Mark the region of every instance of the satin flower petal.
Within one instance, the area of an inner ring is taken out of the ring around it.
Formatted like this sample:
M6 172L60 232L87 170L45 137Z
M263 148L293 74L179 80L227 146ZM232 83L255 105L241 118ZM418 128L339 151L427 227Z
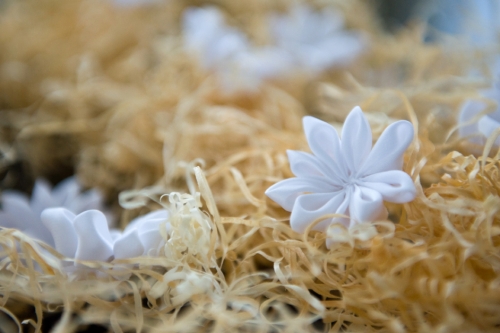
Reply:
M116 240L113 247L114 257L116 259L121 259L137 257L142 255L144 251L144 247L141 242L138 234L137 230L134 230Z
M328 214L343 214L343 211L338 211L338 209L342 204L345 198L345 192L339 192L337 193L321 193L301 195L297 199L293 208L290 220L290 224L293 230L300 233L304 232L308 225L317 219ZM331 218L327 218L316 225L313 229L314 230L324 231L331 222Z
M270 198L281 206L286 210L291 212L295 204L297 198L301 195L308 192L319 193L328 193L336 190L330 185L319 178L309 177L311 178L294 178L286 179L275 184L266 190L265 194Z
M89 210L77 215L74 221L74 224L78 239L78 243L75 258L81 260L88 260L107 261L113 254L112 238L109 230L105 215L101 212L96 210Z
M324 163L333 173L337 177L341 179L346 179L348 176L348 170L344 160L344 155L341 148L341 142L335 129L329 124L313 117L307 116L303 118L303 123L304 129L308 143L315 157Z
M371 129L360 107L355 107L349 114L346 119L342 131L341 139L345 162L350 172L349 176L355 174L363 163L367 158L372 148L372 136Z
M383 202L382 195L378 191L368 188L360 186L355 186L350 200L349 209L349 213L351 217L351 227L355 224L387 218L388 214Z
M403 203L411 201L416 197L416 190L413 182L410 176L405 172L398 170L389 171L378 173L362 178L362 186L378 191L383 196L383 200L395 203Z
M41 215L41 221L50 232L54 240L54 248L66 257L73 258L76 252L78 240L75 228L73 222L76 216L70 211L64 208L50 208L44 210Z
M359 177L386 171L390 170L401 169L403 164L403 155L413 140L414 134L413 126L410 122L402 120L389 125L384 131L369 154L364 164L359 171Z

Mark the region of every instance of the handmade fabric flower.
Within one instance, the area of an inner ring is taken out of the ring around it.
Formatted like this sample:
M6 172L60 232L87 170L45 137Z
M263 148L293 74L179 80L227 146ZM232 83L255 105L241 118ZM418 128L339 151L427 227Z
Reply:
M359 33L355 32L348 32L343 29L344 22L341 14L332 10L324 10L320 12L314 12L311 8L304 5L297 5L292 8L290 15L274 15L270 17L270 31L277 45L282 49L287 51L293 59L295 64L314 74L320 72L333 66L341 66L346 64L358 56L364 47L363 39Z
M402 171L403 155L413 138L413 125L406 121L398 121L388 126L372 149L372 136L370 127L360 108L356 106L348 116L343 126L341 140L333 126L310 116L302 118L306 137L313 154L296 151L287 151L292 172L297 177L281 181L270 187L265 194L279 204L286 210L291 212L290 222L292 229L303 233L309 224L329 214L342 214L351 218L325 218L314 227L315 230L325 231L331 223L340 223L348 228L356 224L386 218L388 213L382 201L398 203L409 202L415 198L416 192L413 182L409 175Z
M43 210L52 207L63 207L75 214L91 209L103 210L102 197L98 190L92 189L82 193L80 186L75 177L70 177L53 188L44 180L38 179L35 183L30 200L25 194L15 191L11 191L7 190L2 193L2 211L0 211L0 227L13 228L20 230L32 237L43 241L49 245L54 246L54 240L49 231L40 220L40 216ZM107 220L112 221L111 214L108 213Z
M495 111L491 113L483 115L477 122L469 123L481 113L485 111L487 106L486 102L475 100L469 100L465 102L461 109L458 120L460 124L469 124L459 128L459 135L465 137L473 135L482 134L482 137L474 136L469 139L472 143L483 145L488 137L498 128L500 127L500 82L497 82L493 88L482 92L483 96L496 102L497 103L497 107ZM495 144L500 146L500 137L497 137Z
M77 215L64 208L51 208L43 211L41 215L42 221L54 240L54 248L66 257L85 260L107 261L113 259L121 259L135 257L143 255L156 255L163 240L160 231L160 224L166 223L166 230L171 228L167 221L169 216L168 211L164 210L155 211L135 219L128 225L123 234L117 230L109 230L105 215L101 212L96 210L89 210Z

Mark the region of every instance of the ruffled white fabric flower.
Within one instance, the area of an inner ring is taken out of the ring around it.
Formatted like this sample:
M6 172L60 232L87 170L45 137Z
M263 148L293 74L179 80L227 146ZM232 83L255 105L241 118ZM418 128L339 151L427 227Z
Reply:
M329 124L309 116L304 117L303 121L306 137L313 154L296 151L287 151L291 169L296 178L285 179L272 186L266 191L266 195L279 204L286 210L291 212L290 222L292 229L303 233L309 224L329 214L341 214L351 218L325 218L315 226L314 230L325 231L331 223L339 223L348 228L355 224L387 218L387 211L383 202L405 203L415 199L416 189L410 176L402 171L403 155L413 139L413 125L407 121L398 121L388 126L372 149L372 136L370 127L360 108L356 106L348 116L343 126L341 140L334 128Z
M77 215L64 208L51 208L43 211L41 215L42 221L54 240L54 248L66 257L82 260L108 261L112 259L123 259L146 255L157 255L160 246L163 241L160 231L160 225L166 222L166 230L171 228L167 221L169 216L168 211L164 210L155 211L135 219L128 225L123 234L117 230L109 230L105 215L97 210L89 210Z
M289 53L295 64L314 74L320 72L333 66L341 66L348 63L358 56L365 46L363 39L360 33L343 30L344 22L341 14L330 9L326 9L319 12L313 11L310 7L303 5L297 5L292 8L290 15L273 15L270 19L270 29L277 46Z
M468 124L459 128L459 135L463 137L473 136L469 140L473 143L483 145L488 137L498 128L500 127L500 81L492 88L482 92L483 96L496 102L498 106L494 112L481 116L477 122L473 122L480 114L486 110L487 106L486 102L475 100L469 100L465 102L461 109L458 120L460 124ZM500 137L496 137L495 144L500 146ZM477 136L477 134L481 134L483 136Z
M102 197L99 191L92 189L81 193L81 187L75 177L70 177L53 188L45 180L39 179L35 182L31 198L30 200L25 194L15 191L6 190L2 194L2 211L0 211L0 227L11 228L17 229L34 238L41 240L49 245L54 246L54 240L51 234L41 221L40 217L43 210L53 207L63 207L75 214L92 209L103 210ZM111 214L108 213L108 219L111 225L112 219Z

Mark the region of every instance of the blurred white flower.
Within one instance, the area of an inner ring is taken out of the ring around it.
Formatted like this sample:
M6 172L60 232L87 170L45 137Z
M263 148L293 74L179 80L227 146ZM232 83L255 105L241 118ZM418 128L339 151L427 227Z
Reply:
M495 110L493 112L480 116L480 114L486 111L487 105L486 101L474 100L469 100L464 103L459 114L458 124L466 124L468 125L459 127L459 136L466 137L470 136L469 141L476 144L481 145L485 144L486 140L496 129L500 127L500 80L491 88L480 93L486 98L495 101L497 105ZM500 145L500 135L495 141L495 145Z
M206 7L202 8L194 7L190 7L184 12L183 21L183 26L185 46L189 50L197 53L205 69L210 69L214 70L227 65L227 62L232 60L239 54L247 51L249 47L247 37L237 30L226 25L222 13L215 7Z
M116 6L125 7L135 7L144 6L161 3L162 0L113 0L113 2Z
M366 45L360 33L344 30L343 16L331 8L316 12L306 5L297 5L292 8L290 15L271 15L270 20L270 30L277 46L289 53L296 65L301 67L305 70L315 74L334 66L343 66L355 59L361 52Z
M197 54L203 67L216 73L225 91L255 90L264 80L280 76L290 71L292 63L288 53L274 46L260 47L262 48L253 47L243 33L226 25L223 15L216 7L197 8L193 7L187 9L184 14L183 26L186 49Z
M372 149L372 135L370 127L360 108L356 106L346 118L342 131L342 139L330 124L309 116L303 118L305 134L313 155L297 151L288 151L290 166L296 178L286 179L275 184L266 191L266 195L279 204L286 210L291 212L290 222L292 229L303 233L309 224L329 214L341 214L351 218L327 218L315 225L314 230L326 231L331 223L339 223L349 228L357 224L386 218L388 213L382 201L401 203L412 201L417 193L411 177L401 170L403 162L403 154L413 139L413 125L407 121L398 121L388 126Z
M497 0L436 0L434 1L427 1L421 5L418 14L423 20L428 21L430 25L443 32L464 37L471 46L482 47L497 44L500 30L500 2Z
M9 228L14 228L22 231L32 237L43 241L49 245L54 246L54 240L48 229L42 223L40 217L43 210L53 207L63 207L75 214L91 209L103 210L102 196L97 190L93 189L81 193L81 187L75 177L70 177L53 188L44 180L40 179L36 180L33 190L31 198L20 192L7 190L2 193L2 211L0 211L0 227ZM111 214L107 213L110 224L112 221Z
M50 208L43 211L41 215L41 220L54 240L54 248L66 257L82 260L108 261L112 259L122 259L146 255L156 255L163 240L160 231L160 225L166 222L166 230L171 229L168 220L169 215L167 210L159 210L137 218L130 223L122 234L119 230L109 230L105 215L97 210L89 210L77 215L64 208Z

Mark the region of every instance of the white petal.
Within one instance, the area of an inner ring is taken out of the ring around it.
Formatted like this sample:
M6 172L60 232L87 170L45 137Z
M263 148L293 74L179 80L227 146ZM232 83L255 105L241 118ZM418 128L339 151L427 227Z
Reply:
M5 228L14 228L20 230L19 227L20 227L20 223L16 218L5 212L1 211L0 212L0 227Z
M297 232L304 232L308 225L315 221L317 219L328 214L344 214L346 211L340 211L339 207L344 206L343 204L345 197L345 192L332 193L308 194L302 195L298 197L293 208L290 220L290 224L293 230ZM325 231L329 224L332 223L332 218L327 218L316 225L313 230Z
M121 259L137 257L142 255L144 251L144 248L139 238L137 230L128 233L119 238L114 244L113 250L115 259Z
M102 209L102 203L103 199L101 194L98 190L94 189L90 189L80 194L72 199L72 201L66 203L67 207L71 209L74 213L78 214L85 211L93 209L100 210Z
M108 227L108 224L104 215L102 212L95 210L89 210L76 216L74 223L78 239L78 244L75 258L82 260L93 260L106 261L113 255L112 240Z
M50 208L44 210L41 215L41 221L50 232L54 240L54 248L63 255L70 258L74 258L76 252L78 240L73 221L76 216L70 211L64 208Z
M314 193L330 193L335 191L336 189L320 178L309 177L307 178L291 178L283 180L273 185L266 190L265 194L270 198L281 206L286 210L291 212L296 202L297 197L307 192Z
M31 207L33 211L36 216L40 216L40 215L44 209L49 208L56 207L60 205L52 198L51 192L51 188L50 184L46 181L42 179L37 179L34 186L32 193L31 200Z
M486 107L486 103L476 100L467 100L461 108L458 119L459 124L463 124L470 123L466 126L459 127L458 132L461 137L465 137L477 134L479 133L478 125L477 122L469 123L483 111L484 111ZM477 144L484 144L483 139L478 137L471 137L470 141Z
M3 211L10 216L14 220L16 224L15 228L22 231L26 229L33 221L37 221L37 217L33 213L29 204L28 198L23 194L13 191L4 191L2 195L2 203Z
M327 167L324 164L319 158L310 154L304 152L289 150L287 150L288 160L289 158L290 167L293 173L297 177L317 177L324 178L333 184L340 186L341 182L333 172Z
M385 219L387 216L387 211L383 203L383 199L380 193L372 189L360 186L356 186L352 194L349 207L349 214L351 217L351 226L356 223L360 223L379 220L377 219Z
M341 139L343 152L345 160L351 174L354 174L358 170L369 155L372 145L372 133L369 124L360 107L356 106L348 115L343 126Z
M143 216L140 216L134 219L129 223L125 229L125 233L129 230L135 229L147 221L152 220L160 220L160 222L166 221L169 217L169 213L168 210L164 209L160 209L151 212Z
M76 178L74 176L65 179L58 184L53 188L51 193L52 197L58 206L63 206L67 207L67 204L72 202L74 198L76 198L80 192L81 187ZM79 213L78 211L73 213Z
M305 133L309 146L316 157L323 162L325 166L329 168L338 179L347 179L347 167L344 161L344 156L342 152L340 140L336 131L330 124L310 116L303 117L303 124Z
M485 115L479 120L478 125L479 131L487 138L489 138L493 133L496 129L500 127L500 121L498 121L491 116L493 115ZM500 145L500 136L498 136L495 141L496 145Z
M5 191L2 196L2 201L3 209L12 219L17 225L15 228L36 239L43 241L49 245L54 246L53 239L49 232L41 222L40 216L35 214L29 204L26 196L14 191Z
M165 219L154 219L149 220L142 224L138 231L139 233L139 237L144 248L144 254L147 255L149 254L156 255L159 248L164 239L161 235L160 230L161 224L165 222ZM166 226L167 231L171 228L170 223L167 223Z
M359 171L358 175L361 177L381 172L392 170L400 170L402 167L404 153L413 140L414 133L413 126L410 122L402 120L389 125L384 131L368 156L364 164Z
M410 176L405 172L398 170L389 171L378 173L362 178L362 186L370 188L380 193L385 201L397 203L403 203L412 201L416 195L416 189Z

